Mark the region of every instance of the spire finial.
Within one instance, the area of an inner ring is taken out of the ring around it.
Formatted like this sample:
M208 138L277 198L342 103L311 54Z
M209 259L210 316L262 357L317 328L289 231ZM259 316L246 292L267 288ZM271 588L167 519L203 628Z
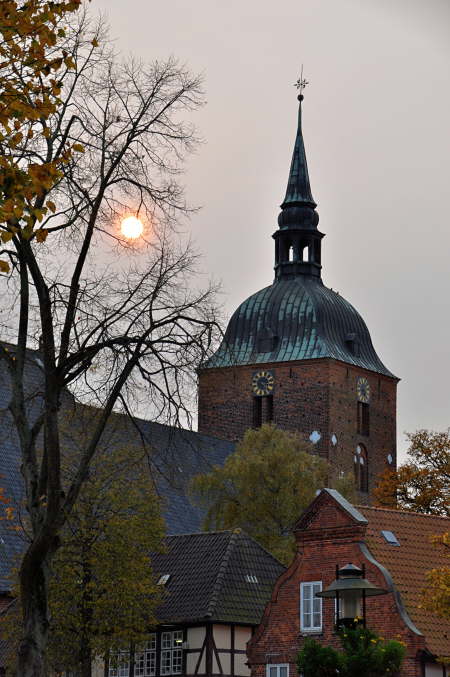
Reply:
M318 231L319 216L316 210L316 204L312 196L308 172L302 129L302 107L303 91L308 82L304 77L302 65L300 77L294 85L299 90L298 123L287 187L285 196L278 219L279 228L273 235L276 242L275 264L276 278L280 279L303 275L320 279L321 263L321 246L320 242L323 234Z
M303 65L302 63L300 77L296 82L294 85L299 91L298 100L301 101L303 100L303 92L304 88L310 83L303 76Z

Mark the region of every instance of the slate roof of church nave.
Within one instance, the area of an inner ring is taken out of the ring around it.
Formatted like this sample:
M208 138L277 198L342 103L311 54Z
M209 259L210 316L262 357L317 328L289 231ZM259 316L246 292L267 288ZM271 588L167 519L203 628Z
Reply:
M206 471L214 465L222 465L230 453L234 452L234 443L195 432L137 418L132 421L126 416L114 412L107 429L116 444L129 443L144 444L151 452L148 456L157 490L163 501L163 514L166 522L168 535L200 531L204 512L190 501L187 490L190 479L196 474ZM20 513L23 509L23 485L20 470L20 453L18 440L8 410L10 395L9 379L4 362L0 361L0 482L4 496L10 499L15 510ZM0 591L8 590L10 586L8 578L11 564L24 547L24 536L11 528L7 521L1 521L0 526ZM31 351L27 361L25 379L31 412L37 413L42 389L42 373L38 360ZM76 405L79 414L93 409L82 405ZM68 403L73 407L73 398L67 397Z

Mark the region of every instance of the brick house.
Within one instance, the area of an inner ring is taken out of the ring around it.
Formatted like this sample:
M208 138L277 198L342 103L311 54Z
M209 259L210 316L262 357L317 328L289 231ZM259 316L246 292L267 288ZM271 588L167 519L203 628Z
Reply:
M418 607L421 593L426 585L425 573L434 567L446 565L445 551L430 544L431 536L450 530L450 519L442 517L362 506L353 506L334 490L324 488L301 516L295 528L297 551L293 562L277 581L260 625L247 646L252 677L293 677L297 674L296 656L305 637L314 637L326 646L340 647L335 630L335 600L315 598L315 593L328 587L335 578L336 565L365 565L366 579L389 592L383 595L368 598L366 606L367 626L384 638L399 639L406 643L407 653L400 677L448 677L450 672L436 660L440 656L450 657L450 623Z

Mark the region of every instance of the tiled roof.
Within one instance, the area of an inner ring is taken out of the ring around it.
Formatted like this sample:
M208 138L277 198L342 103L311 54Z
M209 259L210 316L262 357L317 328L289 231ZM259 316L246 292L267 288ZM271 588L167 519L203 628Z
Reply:
M203 517L203 510L191 502L188 496L188 486L193 475L206 471L214 465L222 465L230 453L234 451L233 443L196 432L172 427L137 418L131 419L126 416L114 413L111 417L104 436L105 443L116 445L130 444L143 445L148 452L148 461L157 491L163 500L163 513L169 534L178 534L200 530ZM0 360L0 481L6 497L10 498L17 514L23 511L23 485L20 470L21 459L18 439L8 409L10 398L9 376L4 362ZM8 521L0 521L0 592L10 590L9 572L12 564L25 547L24 535L12 528ZM39 411L42 388L42 372L38 358L31 350L26 365L26 384L32 413ZM74 413L81 427L84 414L94 409L80 405L74 405L73 398L68 396L66 406Z
M166 585L167 597L156 614L160 622L193 622L205 620L257 625L260 621L265 606L270 597L275 582L285 569L283 565L251 538L240 530L172 536L166 538L167 553L153 555L152 562L155 572L161 575L171 575Z
M373 557L388 570L400 595L407 612L414 624L425 637L427 647L435 655L450 656L450 623L426 610L419 608L421 592L426 586L425 573L431 569L448 565L444 546L432 546L431 537L450 530L450 518L395 510L357 506L359 511L369 520L366 535L366 543ZM401 545L390 545L382 535L381 531L392 531Z

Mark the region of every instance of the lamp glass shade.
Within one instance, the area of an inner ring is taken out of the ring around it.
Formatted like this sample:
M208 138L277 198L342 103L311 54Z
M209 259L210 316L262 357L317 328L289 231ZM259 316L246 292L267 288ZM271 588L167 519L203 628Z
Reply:
M339 618L354 619L362 616L362 592L359 590L344 591L340 596L339 613Z

